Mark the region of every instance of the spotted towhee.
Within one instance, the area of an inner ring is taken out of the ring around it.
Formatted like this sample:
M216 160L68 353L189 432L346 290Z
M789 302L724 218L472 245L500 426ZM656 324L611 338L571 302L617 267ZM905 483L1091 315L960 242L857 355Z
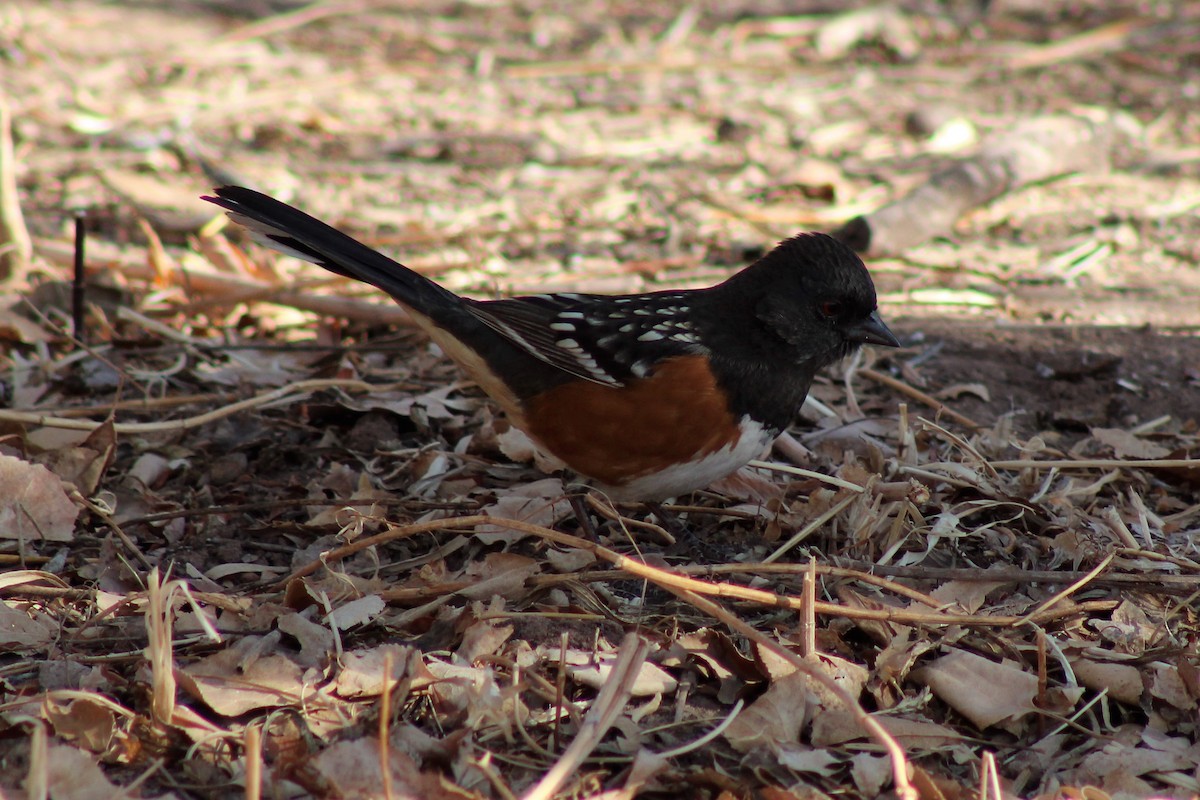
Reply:
M384 290L501 406L511 419L544 449L618 499L659 500L702 488L758 457L798 413L816 372L865 343L896 347L899 343L878 315L872 279L854 251L828 236L812 233L795 236L719 285L702 289L615 296L556 293L487 301L463 298L299 210L248 188L225 186L204 199L221 206L263 244Z

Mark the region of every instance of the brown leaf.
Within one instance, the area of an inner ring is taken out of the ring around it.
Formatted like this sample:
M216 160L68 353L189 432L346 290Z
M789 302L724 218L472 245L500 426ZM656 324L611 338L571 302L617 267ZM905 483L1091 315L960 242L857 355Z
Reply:
M611 651L597 654L590 650L582 650L568 649L565 658L568 673L573 680L596 689L601 688L610 678L613 666L618 658L618 653ZM646 661L642 665L631 687L631 694L636 697L663 694L674 691L678 684L677 680L656 664Z
M923 682L939 697L981 729L1016 720L1037 709L1033 702L1038 690L1035 676L1010 663L997 663L964 650L953 651L911 674L913 678Z
M116 732L116 717L110 702L104 702L100 697L94 698L73 693L65 696L49 695L43 706L46 719L53 726L55 734L69 742L75 742L93 753L101 754L107 750Z
M365 697L376 697L382 694L385 685L384 664L390 660L390 672L386 679L391 683L399 680L404 676L413 648L399 645L385 645L367 650L351 651L343 654L341 661L342 668L333 684L339 696L349 699L355 699Z
M392 800L438 800L449 796L441 790L436 775L422 773L414 760L401 750L393 748L381 748L377 738L369 736L351 741L337 742L314 756L310 762L312 772L319 777L321 795L346 800L373 800L384 796L385 785L381 768L381 753L386 754Z
M1119 459L1159 459L1164 458L1169 454L1169 449L1145 440L1126 430L1107 428L1093 428L1091 432L1093 439L1112 449L1114 456Z
M67 542L74 538L75 522L80 509L70 499L61 479L44 467L7 455L0 455L0 538L28 541L50 541Z
M1096 661L1084 658L1071 659L1071 666L1077 679L1083 686L1096 691L1107 691L1108 695L1121 702L1136 706L1140 701L1143 691L1142 672L1136 667L1126 664Z
M743 710L725 729L722 736L737 750L744 753L759 749L773 755L782 745L798 743L801 731L808 719L812 705L808 678L804 673L796 671L773 682L766 692Z
M101 770L96 757L76 748L57 744L50 744L45 757L46 778L50 796L57 800L130 800L137 798L149 800L154 797L113 785ZM164 798L175 797L169 794L156 796Z
M95 493L115 454L116 436L113 419L110 417L88 434L85 440L77 445L67 446L50 454L45 463L63 481L74 485L83 496L90 497Z

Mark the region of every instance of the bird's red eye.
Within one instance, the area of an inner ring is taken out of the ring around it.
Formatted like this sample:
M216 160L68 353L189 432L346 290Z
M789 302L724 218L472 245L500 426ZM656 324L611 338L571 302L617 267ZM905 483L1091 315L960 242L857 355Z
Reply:
M820 305L820 310L823 315L828 318L833 318L838 317L842 313L843 307L841 303L836 301L826 301Z

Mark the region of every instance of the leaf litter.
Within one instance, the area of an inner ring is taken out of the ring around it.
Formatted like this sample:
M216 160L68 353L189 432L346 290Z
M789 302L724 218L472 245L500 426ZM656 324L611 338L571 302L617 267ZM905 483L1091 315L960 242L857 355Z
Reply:
M1185 797L1200 793L1197 418L1195 234L1194 114L1156 94L1174 71L1140 36L1187 54L1196 20L1187 8L1162 28L1116 7L1111 18L1001 14L979 41L949 15L870 6L844 15L725 15L699 6L638 11L584 3L572 18L545 8L526 20L501 8L321 16L336 3L257 22L79 2L73 19L18 1L0 31L31 68L3 78L27 158L21 185L43 282L32 309L5 296L0 413L0 712L3 792L52 797L299 796L375 797L730 796L965 796L997 779L1010 797ZM1041 184L1055 164L895 258L872 260L886 313L1011 323L957 348L936 320L901 322L908 348L845 365L815 386L805 420L766 463L676 504L672 513L704 546L691 552L640 511L591 498L601 540L577 537L560 479L432 346L413 337L402 311L214 229L189 199L213 182L198 166L211 142L254 138L256 150L218 158L280 190L307 184L302 203L454 288L480 295L553 289L621 291L712 283L770 239L908 203L953 154L1053 123L1012 93L1010 75L1062 64L1042 76L1064 96L1099 84L1084 64L1103 65L1138 107L1144 162ZM98 210L88 254L108 287L89 287L88 347L69 342L69 305L55 299L71 255L60 209L78 204ZM900 101L862 102L914 83L945 101L963 64L981 99L920 136L899 136ZM1070 322L1164 324L1177 330L1131 350L1101 331L1079 346ZM206 142L146 138L159 125L184 119ZM45 74L59 59L76 66L72 86ZM167 83L157 87L121 51L127 47ZM1039 28L1053 45L1021 42L1020 26ZM1039 321L1036 349L1016 328ZM1160 285L1141 278L1152 257ZM402 112L377 100L405 96Z

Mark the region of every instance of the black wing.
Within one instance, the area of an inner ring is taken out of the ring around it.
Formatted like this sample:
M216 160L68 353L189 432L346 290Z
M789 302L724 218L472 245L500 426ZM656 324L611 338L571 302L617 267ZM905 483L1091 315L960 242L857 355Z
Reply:
M612 296L565 293L540 295L468 304L470 313L538 358L568 373L602 385L623 386L628 380L648 376L659 361L674 356L707 352L691 323L689 303L697 292L659 292L641 295Z

